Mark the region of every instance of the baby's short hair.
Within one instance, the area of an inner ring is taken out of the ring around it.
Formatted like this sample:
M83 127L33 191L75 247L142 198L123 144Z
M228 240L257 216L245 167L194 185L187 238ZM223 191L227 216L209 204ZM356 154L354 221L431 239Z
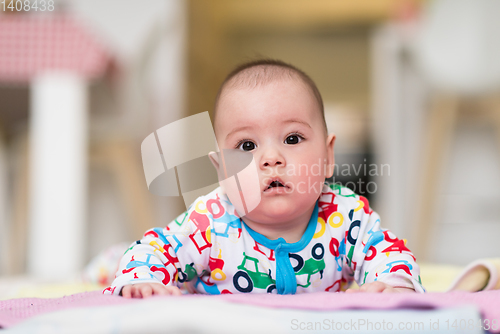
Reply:
M315 83L306 73L294 66L280 60L270 59L260 59L244 63L238 66L231 72L230 72L221 85L216 97L213 114L213 121L215 122L219 101L225 89L230 88L253 88L276 81L289 79L302 81L310 90L316 101L319 109L326 133L327 129L324 113L324 107L321 95Z

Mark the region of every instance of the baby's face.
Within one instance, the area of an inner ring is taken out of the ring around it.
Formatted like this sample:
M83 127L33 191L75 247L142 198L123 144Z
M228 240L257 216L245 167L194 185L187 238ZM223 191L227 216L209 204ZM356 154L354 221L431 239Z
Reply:
M277 81L255 88L230 88L226 90L219 101L215 129L219 149L238 149L251 152L257 165L259 176L261 200L258 206L246 216L250 219L264 223L283 222L298 217L312 207L319 196L325 179L333 174L333 153L334 135L326 135L318 106L312 94L302 82L295 80Z

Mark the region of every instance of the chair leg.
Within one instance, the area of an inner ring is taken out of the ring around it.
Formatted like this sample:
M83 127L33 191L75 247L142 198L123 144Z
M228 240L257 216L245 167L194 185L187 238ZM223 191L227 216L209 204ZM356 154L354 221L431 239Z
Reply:
M134 234L134 236L142 236L145 231L156 225L153 216L153 210L150 199L151 195L148 190L143 171L142 166L134 155L129 143L121 143L114 152L114 165L122 192L124 196L124 200L130 211L133 223L130 229Z
M25 272L26 268L28 241L28 208L29 186L29 153L28 136L23 136L19 141L20 154L18 162L20 166L15 175L14 186L12 220L11 231L11 238L7 239L8 249L13 250L8 257L7 267L10 274L21 274Z
M422 155L422 173L416 176L420 178L420 206L416 213L418 218L415 221L416 239L417 243L412 247L417 257L421 260L429 260L428 248L429 234L432 230L432 226L436 211L436 204L439 199L437 191L439 188L440 180L443 164L446 159L447 151L451 145L451 139L456 125L459 103L458 97L454 96L440 95L435 97L432 101L428 124L424 147L425 151Z
M496 95L484 100L484 105L488 112L488 114L495 127L495 130L497 138L497 145L500 152L500 96Z
M9 274L8 270L9 254L10 249L7 244L10 241L11 231L10 221L8 216L8 212L10 209L8 202L9 195L8 194L9 187L8 186L8 163L6 142L4 134L5 132L2 124L0 121L0 275L5 274Z
M118 142L102 143L92 151L92 161L99 162L104 166L112 171L113 175L115 175L119 190L122 196L124 204L128 213L128 218L129 230L134 238L140 238L146 230L153 227L155 222L151 200L151 195L148 190L141 164L135 155L130 143L126 142Z

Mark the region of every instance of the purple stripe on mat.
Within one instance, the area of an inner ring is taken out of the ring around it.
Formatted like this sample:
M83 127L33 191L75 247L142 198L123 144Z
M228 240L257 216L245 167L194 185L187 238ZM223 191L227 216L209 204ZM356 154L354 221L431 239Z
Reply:
M309 310L372 309L428 309L454 307L464 305L475 305L480 309L483 318L500 321L500 290L473 293L463 292L439 293L427 293L423 294L411 293L378 294L372 293L357 293L353 294L339 293L316 293L293 295L256 294L247 294L212 296L194 295L175 297L154 297L157 298L192 298L194 303L198 298L216 298L230 302L275 308L285 308ZM112 305L137 302L137 300L127 299L116 296L102 295L99 291L83 293L52 299L29 298L15 299L0 301L0 327L9 327L28 318L44 313L70 308Z

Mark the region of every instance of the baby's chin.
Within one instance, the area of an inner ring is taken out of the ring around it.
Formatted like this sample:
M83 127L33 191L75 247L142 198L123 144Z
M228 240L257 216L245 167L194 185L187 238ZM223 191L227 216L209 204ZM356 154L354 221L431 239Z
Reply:
M302 213L306 211L309 206L304 202L293 201L287 198L281 197L266 198L251 212L246 216L251 220L263 222L266 221L270 223L278 223L287 221L295 218Z

